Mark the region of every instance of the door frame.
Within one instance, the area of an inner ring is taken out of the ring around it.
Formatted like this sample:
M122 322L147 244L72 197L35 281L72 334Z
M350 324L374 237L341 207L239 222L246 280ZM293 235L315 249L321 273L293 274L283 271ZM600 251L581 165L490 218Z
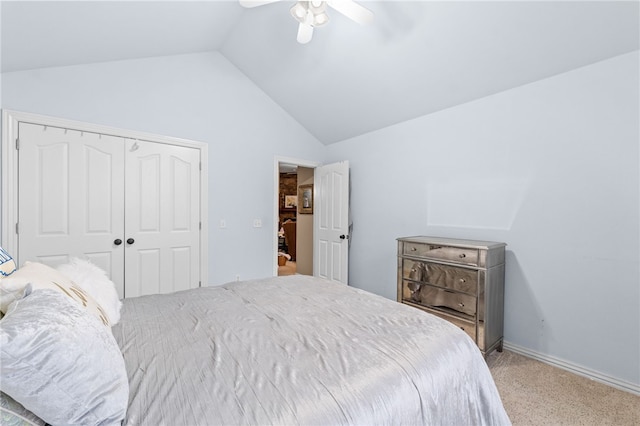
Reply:
M278 226L280 214L279 208L280 204L279 183L280 175L279 171L281 163L310 168L314 169L322 165L322 163L315 161L294 158L281 156L274 156L274 197L273 220L273 238L272 255L273 275L274 277L278 276L278 264L277 260L278 252Z
M1 234L0 243L5 250L13 255L18 253L18 193L19 189L18 174L18 127L21 122L101 134L136 140L143 140L158 143L194 148L200 150L200 216L202 225L200 231L200 278L201 286L208 285L208 144L202 142L100 125L37 114L4 109L2 109L2 165L1 188L2 192L1 209ZM20 265L21 260L16 258L16 263Z

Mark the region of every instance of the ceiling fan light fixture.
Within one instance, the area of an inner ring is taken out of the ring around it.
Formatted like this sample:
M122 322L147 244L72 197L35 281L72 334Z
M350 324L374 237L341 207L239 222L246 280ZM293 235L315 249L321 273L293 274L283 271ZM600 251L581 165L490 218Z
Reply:
M367 23L373 21L373 13L369 10L360 5L353 0L298 0L290 9L290 13L295 20L299 22L297 41L305 45L311 40L313 32L313 28L323 26L327 24L330 19L326 11L329 6L349 18L361 24ZM265 4L274 3L281 0L239 0L241 5L245 7L253 7Z
M322 12L323 13L317 14L314 17L313 26L319 27L324 25L329 22L329 17L326 13Z
M298 43L302 44L306 44L311 41L313 33L313 26L304 23L300 23L299 26L297 35L297 39Z
M326 1L317 1L313 0L307 2L307 8L311 11L312 11L314 15L322 14L326 11L327 5Z
M291 14L294 18L295 19L300 22L304 22L305 17L307 13L307 10L301 2L297 2L290 10Z

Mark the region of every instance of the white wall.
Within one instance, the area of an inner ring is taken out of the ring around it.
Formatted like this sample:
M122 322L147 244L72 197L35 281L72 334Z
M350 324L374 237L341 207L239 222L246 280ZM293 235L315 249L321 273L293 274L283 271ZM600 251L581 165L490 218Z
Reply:
M2 108L35 113L200 141L209 143L209 251L210 255L209 282L219 284L235 279L236 273L243 279L268 276L273 274L274 196L273 179L274 155L321 161L327 149L313 137L221 55L217 53L196 54L43 69L2 74ZM263 228L253 228L254 218L262 218ZM227 229L219 229L220 219L226 219Z
M411 235L435 235L504 241L508 243L505 336L510 343L640 386L639 193L638 53L635 52L333 145L325 148L218 53L198 54L36 70L2 74L2 108L35 113L208 142L210 173L210 282L216 285L234 279L237 273L242 279L272 275L274 156L314 160L351 161L353 236L350 260L350 284L395 299L396 237ZM252 228L254 217L263 220L264 228ZM218 229L220 219L225 219L229 229Z
M349 160L351 164L353 235L350 257L350 284L393 299L396 295L396 237L412 235L430 235L501 241L508 243L506 279L505 338L510 343L635 386L640 386L639 165L639 54L634 52L329 146L329 160Z

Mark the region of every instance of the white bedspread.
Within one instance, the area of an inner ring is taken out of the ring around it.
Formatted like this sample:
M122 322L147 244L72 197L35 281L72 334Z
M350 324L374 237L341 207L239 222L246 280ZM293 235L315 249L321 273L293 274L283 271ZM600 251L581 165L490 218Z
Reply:
M123 352L130 382L130 401L126 425L261 425L418 424L441 425L505 425L510 424L487 366L475 344L465 333L449 323L421 311L360 290L308 276L288 276L185 291L167 295L148 296L124 300L121 322L112 329Z

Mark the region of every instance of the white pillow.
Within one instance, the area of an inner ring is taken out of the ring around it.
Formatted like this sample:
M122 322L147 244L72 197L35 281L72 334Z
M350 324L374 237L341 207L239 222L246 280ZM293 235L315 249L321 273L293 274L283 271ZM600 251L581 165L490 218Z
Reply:
M62 293L54 290L42 289L30 292L30 285L23 298L13 303L5 316L0 322L0 380L4 392L47 423L55 425L120 425L126 414L129 390L127 374L121 352L110 330L102 325L100 321Z
M29 285L32 290L45 289L52 289L60 292L72 299L82 307L102 321L106 326L110 326L109 319L105 311L91 296L62 273L42 263L32 262L26 261L24 265L10 276L0 280L0 310L5 314L13 302L21 298Z
M112 326L116 324L120 318L120 311L122 303L119 299L114 283L108 278L106 272L89 261L78 258L72 258L69 263L58 266L57 270L69 278L92 297L104 310L108 317L109 321Z

